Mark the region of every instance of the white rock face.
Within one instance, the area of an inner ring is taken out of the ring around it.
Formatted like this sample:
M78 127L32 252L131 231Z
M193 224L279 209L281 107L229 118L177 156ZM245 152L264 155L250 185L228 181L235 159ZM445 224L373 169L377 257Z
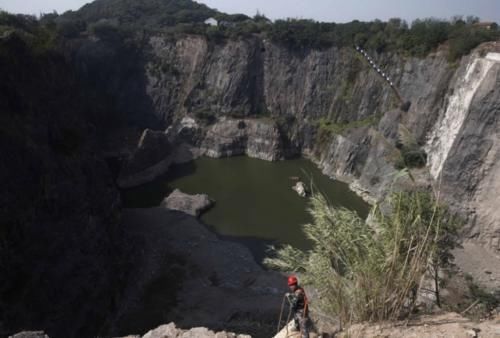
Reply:
M486 59L493 61L500 62L500 53L495 53L491 52L486 55Z
M181 128L196 129L199 127L197 123L194 118L189 117L185 117L180 121Z
M469 63L462 78L455 85L453 94L449 97L449 101L442 119L435 125L425 149L428 154L428 161L431 174L435 179L439 178L445 162L458 134L459 133L468 114L471 103L477 90L496 61L493 61L487 58L474 58ZM489 53L493 55L498 53ZM494 55L493 58L498 57Z

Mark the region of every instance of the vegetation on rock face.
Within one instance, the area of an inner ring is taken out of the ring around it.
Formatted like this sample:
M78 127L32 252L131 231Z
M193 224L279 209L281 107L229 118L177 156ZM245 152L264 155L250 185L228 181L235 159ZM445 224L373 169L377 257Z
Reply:
M400 151L400 155L397 159L395 165L395 169L414 168L420 168L425 166L427 162L427 154L421 147L416 140L412 134L404 125L400 124L399 127L399 139L397 145Z
M389 199L389 212L383 212L378 205L372 209L372 227L353 212L345 209L331 207L325 197L317 195L312 198L310 212L313 218L313 222L304 226L304 232L313 244L313 248L307 252L299 251L289 245L275 251L275 257L265 260L268 266L285 271L297 271L305 282L320 292L315 304L326 314L338 316L344 324L352 322L390 320L407 316L413 310L417 297L417 292L422 278L432 262L440 262L436 257L446 256L452 246L446 245L455 223L445 207L441 206L429 193L416 191L395 193Z
M381 115L373 115L366 118L359 120L349 122L341 123L333 123L327 119L323 118L319 120L319 126L320 132L327 133L329 137L332 134L341 134L351 129L372 126L379 122Z

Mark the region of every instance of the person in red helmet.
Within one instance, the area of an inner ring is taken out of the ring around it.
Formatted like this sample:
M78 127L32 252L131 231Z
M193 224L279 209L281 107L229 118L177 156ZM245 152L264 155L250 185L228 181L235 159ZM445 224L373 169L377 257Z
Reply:
M307 298L304 290L298 283L298 279L294 276L288 276L288 285L291 292L286 294L287 297L290 303L291 309L294 315L294 321L296 330L301 332L301 338L309 338L309 333L308 322L309 322Z

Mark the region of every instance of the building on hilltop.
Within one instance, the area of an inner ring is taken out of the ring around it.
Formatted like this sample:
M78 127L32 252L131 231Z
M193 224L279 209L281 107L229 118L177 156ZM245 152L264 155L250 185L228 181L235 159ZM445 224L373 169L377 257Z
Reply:
M212 17L204 21L205 24L212 26L218 26L218 21L214 18Z

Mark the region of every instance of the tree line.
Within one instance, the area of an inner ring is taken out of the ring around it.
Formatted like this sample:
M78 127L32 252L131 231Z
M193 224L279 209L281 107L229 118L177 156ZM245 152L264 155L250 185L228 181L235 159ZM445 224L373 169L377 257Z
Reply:
M56 28L60 36L74 38L86 33L101 37L120 36L131 36L138 33L147 34L163 33L174 38L188 34L202 35L218 44L231 39L240 39L258 35L289 48L298 50L359 46L375 53L394 52L412 56L424 57L442 45L448 46L449 61L454 61L467 54L481 43L500 39L500 31L496 22L489 25L481 24L478 17L463 17L459 16L446 20L432 18L415 20L410 24L398 17L385 22L378 20L367 22L355 21L340 24L298 19L277 20L273 22L258 12L253 18L240 14L231 15L222 13L188 0L176 1L144 0L139 1L125 0L95 1L76 12L68 12L62 15L55 13L45 14L40 17L40 22L45 25ZM8 25L27 26L25 22L33 21L33 17L3 13L0 17L0 27ZM219 26L211 26L204 23L211 16L219 21Z

